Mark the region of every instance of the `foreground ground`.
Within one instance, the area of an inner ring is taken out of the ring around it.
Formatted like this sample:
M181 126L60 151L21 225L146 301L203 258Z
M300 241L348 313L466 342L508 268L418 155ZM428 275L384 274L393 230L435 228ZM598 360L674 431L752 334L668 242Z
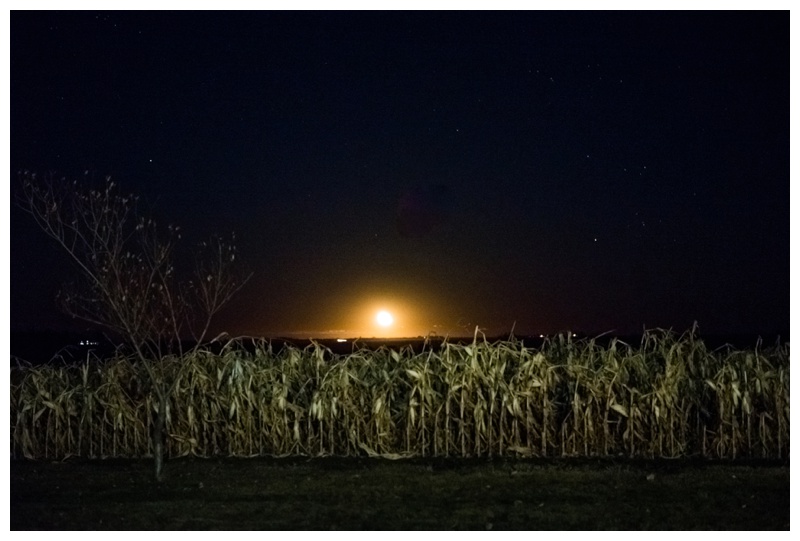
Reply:
M114 460L43 462L12 460L10 470L10 529L127 529L275 530L279 529L346 530L382 529L606 530L677 529L788 530L790 518L789 468L788 464L728 465L691 462L569 461L406 460L317 458L260 459L180 459L167 462L165 481L156 484L152 478L151 460Z

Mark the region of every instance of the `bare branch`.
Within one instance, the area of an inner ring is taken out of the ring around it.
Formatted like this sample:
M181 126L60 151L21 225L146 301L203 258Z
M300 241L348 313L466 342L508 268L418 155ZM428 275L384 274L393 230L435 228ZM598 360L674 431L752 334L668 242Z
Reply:
M58 299L61 307L69 315L112 330L132 345L142 358L158 359L168 352L183 354L181 339L192 337L199 343L205 339L213 318L250 277L236 272L238 263L234 238L213 237L195 256L194 274L189 281L181 281L173 262L181 235L180 228L170 225L165 230L158 227L155 221L139 213L137 196L121 195L115 182L107 177L101 189L86 188L75 182L24 172L21 176L23 196L19 200L20 206L32 216L37 225L65 251L78 269L81 280L62 291Z

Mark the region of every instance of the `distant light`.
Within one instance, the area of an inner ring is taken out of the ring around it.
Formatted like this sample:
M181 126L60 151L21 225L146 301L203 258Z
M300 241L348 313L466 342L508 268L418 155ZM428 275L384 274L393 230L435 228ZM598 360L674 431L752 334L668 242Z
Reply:
M339 338L338 340L337 338L337 342L341 343L346 342L348 341L345 339L343 339Z
M393 317L388 311L382 310L376 314L376 320L379 326L386 327L391 326L394 321Z

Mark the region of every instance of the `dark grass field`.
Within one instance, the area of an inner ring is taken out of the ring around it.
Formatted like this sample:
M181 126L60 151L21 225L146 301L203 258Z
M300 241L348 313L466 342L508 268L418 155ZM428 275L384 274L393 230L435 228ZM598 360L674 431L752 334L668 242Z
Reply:
M12 460L10 467L10 526L12 530L173 530L488 530L788 530L790 525L790 476L788 463L730 464L677 461L633 461L412 459L395 461L374 458L184 459L168 461L163 483L153 481L151 460L109 460L52 462Z

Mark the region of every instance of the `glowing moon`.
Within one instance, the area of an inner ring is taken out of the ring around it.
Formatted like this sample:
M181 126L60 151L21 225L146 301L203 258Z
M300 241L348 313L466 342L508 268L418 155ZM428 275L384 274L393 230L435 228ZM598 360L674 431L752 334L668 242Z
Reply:
M387 327L391 325L394 321L393 316L387 311L383 310L378 312L376 316L376 320L378 324L383 327Z

